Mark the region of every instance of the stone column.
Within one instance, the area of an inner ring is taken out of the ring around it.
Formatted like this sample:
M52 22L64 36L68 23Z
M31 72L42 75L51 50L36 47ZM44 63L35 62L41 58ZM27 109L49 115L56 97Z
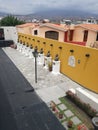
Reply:
M57 61L53 60L53 68L52 72L55 74L59 74L60 72L60 61Z
M44 65L44 54L40 54L39 52L38 57L38 64L43 65Z

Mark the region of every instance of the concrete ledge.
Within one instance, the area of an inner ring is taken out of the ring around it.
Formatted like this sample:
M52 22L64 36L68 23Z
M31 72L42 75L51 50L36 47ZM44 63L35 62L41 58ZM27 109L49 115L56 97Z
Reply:
M98 111L98 99L93 96L81 88L76 88L76 93L77 95L83 102L88 103L95 109Z

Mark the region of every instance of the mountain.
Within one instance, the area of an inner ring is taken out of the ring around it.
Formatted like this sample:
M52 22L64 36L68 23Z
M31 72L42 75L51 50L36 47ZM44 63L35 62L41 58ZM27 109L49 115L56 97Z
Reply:
M98 16L98 15L88 12L84 11L76 10L68 10L64 9L66 10L51 10L41 11L39 12L38 10L38 12L34 14L32 14L28 15L33 17L40 18L49 18L47 19L55 18L59 18L72 17L89 17L93 16L94 17Z
M32 19L49 19L55 21L53 22L58 21L59 21L64 18L69 19L75 19L76 18L77 19L93 17L98 18L98 15L85 11L81 10L75 10L77 9L72 10L64 9L57 9L59 10L55 9L51 9L51 10L38 11L35 13L30 14L26 15L25 14L23 15L14 15L17 17L22 20L28 21L32 21ZM0 12L0 16L5 16L9 15L9 14L2 12Z
M8 15L8 13L2 12L0 12L0 16L4 16Z

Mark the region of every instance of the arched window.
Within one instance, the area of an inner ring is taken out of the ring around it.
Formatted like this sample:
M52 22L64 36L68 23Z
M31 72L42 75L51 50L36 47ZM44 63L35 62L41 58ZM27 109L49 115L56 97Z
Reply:
M45 38L48 38L58 40L59 33L55 31L48 31L46 32L45 33Z

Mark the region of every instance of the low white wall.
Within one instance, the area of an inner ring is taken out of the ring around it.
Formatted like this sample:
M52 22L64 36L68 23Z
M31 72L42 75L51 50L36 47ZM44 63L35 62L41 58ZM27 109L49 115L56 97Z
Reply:
M98 99L93 96L84 90L80 88L76 88L76 93L79 98L84 102L90 104L90 106L98 111Z
M4 34L5 40L13 40L15 44L16 42L17 44L17 41L18 37L16 27L0 27L4 29Z

